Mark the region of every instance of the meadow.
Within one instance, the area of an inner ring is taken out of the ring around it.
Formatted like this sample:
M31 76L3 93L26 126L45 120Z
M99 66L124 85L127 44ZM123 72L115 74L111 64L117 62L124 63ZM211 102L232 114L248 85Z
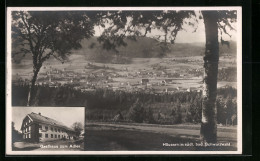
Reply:
M236 132L236 127L218 127L218 143L223 143L223 146L206 146L201 144L199 133L199 125L162 125L140 124L135 124L95 123L90 123L86 122L85 146L85 150L90 151L156 151L232 151L237 149ZM172 146L167 146L167 143L174 145Z

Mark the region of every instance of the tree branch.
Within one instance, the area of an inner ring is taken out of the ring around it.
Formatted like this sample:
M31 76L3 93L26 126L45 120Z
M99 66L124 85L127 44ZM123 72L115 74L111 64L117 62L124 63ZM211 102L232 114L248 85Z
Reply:
M48 59L49 59L52 54L53 56L54 51L50 51L50 52L40 59L41 64L42 63Z
M24 24L28 32L29 39L27 39L29 42L30 47L32 52L33 55L34 53L34 47L33 46L31 34L29 25L27 23L25 20L23 12L21 12L21 17Z
M55 55L53 54L52 56L57 60L61 62L63 65L64 61L63 60L59 58Z
M148 31L151 31L151 27L152 23L151 21L150 24L149 22L147 27L145 27L145 34L143 36L145 37L147 35Z

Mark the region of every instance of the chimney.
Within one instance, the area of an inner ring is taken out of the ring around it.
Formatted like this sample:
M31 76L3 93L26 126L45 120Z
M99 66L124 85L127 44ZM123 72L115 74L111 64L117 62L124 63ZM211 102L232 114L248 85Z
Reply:
M40 111L38 114L41 115Z

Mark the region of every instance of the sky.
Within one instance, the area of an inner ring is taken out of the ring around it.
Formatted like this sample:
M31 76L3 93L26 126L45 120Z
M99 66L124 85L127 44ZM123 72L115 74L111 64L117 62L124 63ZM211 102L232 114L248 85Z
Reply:
M197 25L197 29L195 33L194 31L194 27L187 25L184 24L183 29L185 30L180 30L177 35L175 42L176 43L205 43L205 32L204 23L203 19L198 19L197 17L198 22ZM223 40L229 41L234 40L232 41L236 41L236 31L229 31L227 28L227 31L233 36L229 37L228 35L223 34ZM94 28L95 32L95 36L100 36L100 35L103 31L103 29L99 26L95 26ZM156 35L163 34L158 32L159 31L152 30L152 32L146 35L149 37L152 37ZM236 28L237 23L233 23L233 27ZM193 20L186 20L188 22ZM220 32L219 34L219 39L220 37ZM195 13L198 15L198 12Z
M12 110L12 120L15 124L15 129L20 131L21 126L22 122L26 115L32 113L32 112L37 113L41 112L41 115L51 118L57 121L61 122L65 125L69 127L75 122L81 122L83 126L84 124L85 117L84 119L85 112L84 107L13 107Z
M195 33L194 30L191 26L187 25L183 27L186 31L183 30L178 32L175 43L192 43L201 42L205 43L205 29L203 20L200 20L198 23L198 27ZM229 31L228 29L226 30L230 32L228 33L232 35L230 38L228 35L223 34L223 40L229 41L234 40L232 41L236 41L236 31ZM219 34L219 39L220 37L220 32ZM234 22L234 26L236 25Z

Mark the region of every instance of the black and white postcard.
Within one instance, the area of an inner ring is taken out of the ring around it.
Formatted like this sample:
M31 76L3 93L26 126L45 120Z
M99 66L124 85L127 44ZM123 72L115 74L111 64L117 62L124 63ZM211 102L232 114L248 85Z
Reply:
M7 11L7 51L6 58L7 62L6 119L6 142L7 154L29 155L34 154L48 155L121 154L242 154L242 12L241 7L76 7L72 8L30 7L9 7Z

